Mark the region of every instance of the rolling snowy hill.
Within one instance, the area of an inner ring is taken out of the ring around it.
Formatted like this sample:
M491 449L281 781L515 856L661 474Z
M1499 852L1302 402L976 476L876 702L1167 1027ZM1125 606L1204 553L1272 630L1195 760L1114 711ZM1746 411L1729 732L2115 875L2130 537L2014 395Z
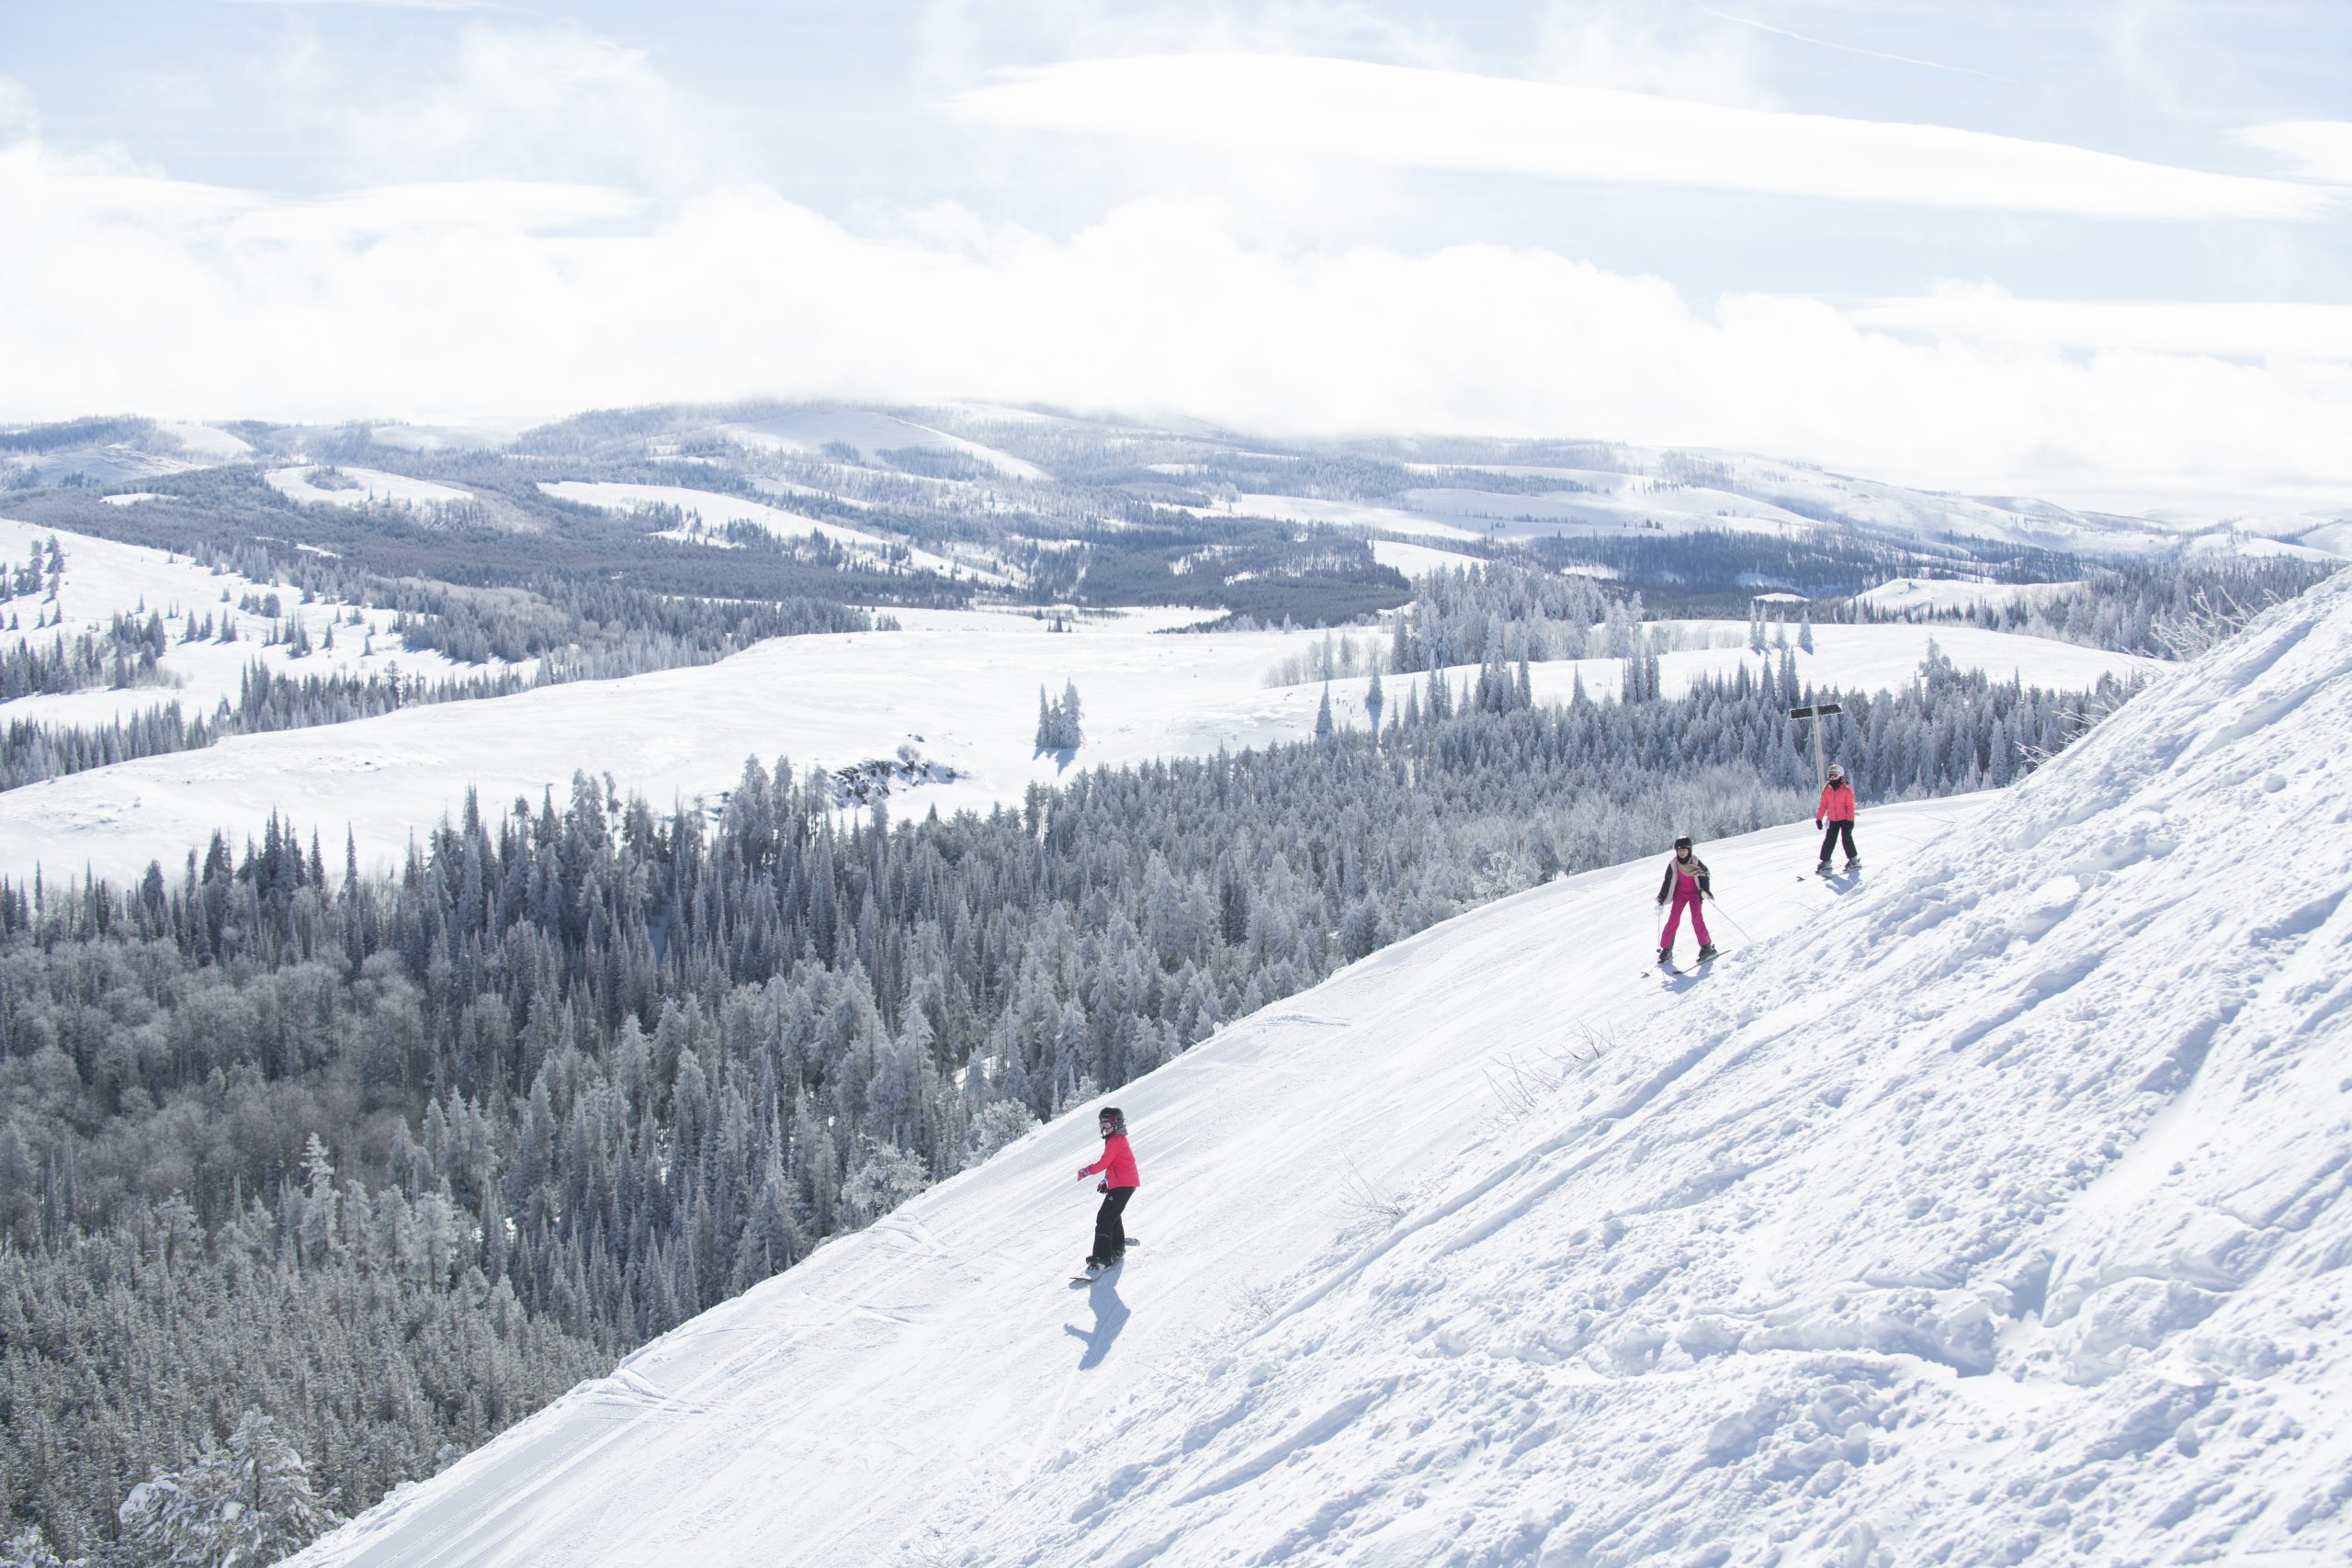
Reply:
M2339 1562L2352 1548L2352 1423L2344 1414L2352 1312L2352 838L2338 756L2352 735L2352 581L2336 579L2155 690L2009 795L1868 813L1860 886L1813 881L1803 829L1711 847L1731 955L1702 976L1661 976L1645 964L1655 862L1555 883L1433 929L1227 1030L1122 1092L1144 1169L1130 1264L1081 1292L1060 1285L1086 1235L1090 1105L678 1332L305 1553L306 1564L926 1563Z
M900 814L1017 805L1032 784L1053 784L1069 769L1232 750L1311 736L1323 685L1266 686L1269 671L1313 646L1313 635L1271 631L1161 636L1197 618L1197 611L1144 610L1078 620L1068 634L1019 612L900 611L903 630L775 639L715 664L546 687L505 697L423 706L335 725L239 736L202 750L154 755L0 793L0 875L65 874L135 879L154 858L170 867L219 827L255 837L274 811L334 842L349 830L366 864L395 865L412 835L459 812L469 786L492 804L565 789L582 768L656 801L718 799L739 780L747 756L835 769L894 756L902 744L957 776L913 787L893 805ZM1931 641L1961 665L2059 689L2088 689L2104 674L2155 671L2153 660L1979 628L1890 625L1816 627L1817 654L1795 654L1803 679L1853 689L1890 689L1911 680ZM1661 658L1666 694L1753 660L1741 626L1692 624L1685 630L1740 646L1698 647ZM1075 678L1084 701L1086 744L1072 757L1035 748L1037 689ZM1540 663L1532 672L1538 701L1567 702L1577 680L1604 698L1620 689L1623 661L1605 659ZM23 700L7 705L76 705L108 713L160 703L174 694L149 688ZM1338 721L1363 728L1366 677L1329 684ZM217 657L206 668L232 682L243 664ZM401 666L440 672L439 663L402 653ZM1459 688L1476 671L1450 673Z

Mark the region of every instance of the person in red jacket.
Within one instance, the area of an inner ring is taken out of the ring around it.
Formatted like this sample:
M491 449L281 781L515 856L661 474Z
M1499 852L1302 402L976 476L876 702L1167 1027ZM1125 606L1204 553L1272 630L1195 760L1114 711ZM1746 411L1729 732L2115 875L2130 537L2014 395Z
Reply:
M1816 808L1815 826L1818 830L1826 823L1816 871L1824 875L1830 871L1833 849L1842 837L1848 872L1860 869L1860 863L1853 834L1856 808L1854 793L1841 765L1833 763L1827 768L1827 781Z
M1124 1114L1114 1106L1101 1111L1097 1122L1105 1145L1101 1158L1079 1171L1080 1180L1100 1175L1096 1190L1105 1194L1098 1212L1092 1250L1085 1263L1091 1276L1122 1260L1126 1243L1122 1214L1139 1182L1138 1169L1127 1139Z

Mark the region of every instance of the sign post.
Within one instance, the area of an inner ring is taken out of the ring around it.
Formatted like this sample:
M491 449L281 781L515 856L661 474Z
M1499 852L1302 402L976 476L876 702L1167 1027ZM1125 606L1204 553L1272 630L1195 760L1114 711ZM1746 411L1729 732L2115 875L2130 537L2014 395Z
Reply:
M1789 716L1792 720L1813 720L1812 729L1816 768L1816 788L1826 787L1822 736L1823 719L1843 713L1840 705L1832 703L1796 707L1790 710Z

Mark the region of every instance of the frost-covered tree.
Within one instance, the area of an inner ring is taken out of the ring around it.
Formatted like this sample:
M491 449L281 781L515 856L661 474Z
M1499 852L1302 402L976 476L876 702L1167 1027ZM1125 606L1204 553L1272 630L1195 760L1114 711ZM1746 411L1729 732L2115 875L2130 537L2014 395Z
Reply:
M1082 745L1083 736L1080 697L1073 680L1066 682L1065 692L1059 699L1049 699L1043 685L1039 689L1039 716L1035 737L1035 747L1038 751L1073 751Z
M183 1472L158 1474L131 1490L119 1511L123 1540L143 1562L177 1568L263 1568L290 1555L343 1520L313 1494L303 1461L268 1416L248 1408L232 1434L225 1451L209 1451Z
M0 1568L84 1568L85 1559L63 1560L51 1548L45 1535L38 1526L29 1526L18 1530L0 1544Z

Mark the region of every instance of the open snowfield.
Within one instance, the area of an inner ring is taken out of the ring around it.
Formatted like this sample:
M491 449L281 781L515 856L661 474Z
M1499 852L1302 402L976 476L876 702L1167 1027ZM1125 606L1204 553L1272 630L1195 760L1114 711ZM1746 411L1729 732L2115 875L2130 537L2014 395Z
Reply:
M413 834L458 811L469 783L493 807L567 787L575 769L603 774L655 800L717 798L738 780L747 756L835 768L891 755L904 743L966 776L908 790L894 805L899 813L1017 805L1031 783L1053 783L1066 769L1236 750L1310 736L1324 689L1319 683L1266 688L1268 670L1317 640L1309 632L1159 635L1199 616L1190 610L1125 612L1060 635L1016 612L898 611L903 631L775 639L717 664L412 709L342 725L236 737L206 750L147 758L0 794L0 873L136 877L153 858L174 865L218 827L257 836L273 809L338 841L348 828L368 864L395 865ZM1910 681L1931 637L1959 662L2063 688L2088 687L2105 671L2149 665L2147 660L1970 627L1816 627L1819 653L1797 655L1800 672L1817 682L1888 689ZM1086 742L1073 759L1034 752L1038 686L1057 695L1072 678L1080 688ZM1568 702L1579 675L1593 696L1612 699L1623 685L1620 660L1537 664L1531 676L1538 701ZM1668 695L1758 658L1743 646L1664 655L1660 673ZM1366 677L1331 682L1334 715L1342 725L1365 726ZM1401 706L1407 678L1395 677L1386 694ZM1717 623L1708 628L1744 638L1745 624ZM1448 672L1457 689L1476 674L1467 667Z
M1092 1205L1072 1173L1097 1150L1090 1105L641 1350L619 1369L310 1549L304 1564L1194 1563L2339 1563L2352 1551L2352 846L2339 756L2352 739L2352 583L2339 580L2283 608L2007 794L1864 813L1862 881L1816 882L1802 827L1711 846L1728 956L1702 976L1661 976L1645 962L1657 860L1575 877L1462 916L1236 1024L1121 1092L1143 1171L1131 1261L1086 1289L1064 1289ZM2249 875L2247 836L2292 850Z
M352 483L346 488L325 488L312 482L322 470L318 465L269 469L264 479L274 489L298 502L351 507L389 503L429 506L470 503L477 499L472 492L458 487L365 468L342 467L334 470Z
M1438 570L1457 570L1486 566L1485 558L1397 540L1375 539L1369 544L1375 561L1401 572L1410 581Z
M102 725L176 701L187 717L208 715L223 697L234 703L245 671L256 658L285 677L383 674L392 669L430 680L492 673L506 665L458 665L435 650L410 650L390 628L396 617L390 610L361 610L366 626L344 625L351 607L322 603L303 605L298 590L257 583L231 571L218 575L187 558L161 551L0 518L0 562L11 570L26 562L30 548L56 537L65 555L63 587L54 605L39 593L0 600L0 614L23 619L23 631L0 633L0 649L28 638L43 647L62 632L70 642L85 631L104 632L114 615L162 613L172 641L159 664L175 683L23 697L0 705L0 724L14 721L80 726ZM299 620L312 637L314 652L291 660L287 648L263 645L270 620L237 608L248 593L279 596L286 630ZM183 643L179 635L189 612L219 624L225 615L236 623L239 641ZM30 629L35 617L63 610L63 623L37 632ZM321 647L329 621L336 621L334 648ZM374 653L365 652L372 634Z

